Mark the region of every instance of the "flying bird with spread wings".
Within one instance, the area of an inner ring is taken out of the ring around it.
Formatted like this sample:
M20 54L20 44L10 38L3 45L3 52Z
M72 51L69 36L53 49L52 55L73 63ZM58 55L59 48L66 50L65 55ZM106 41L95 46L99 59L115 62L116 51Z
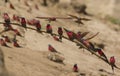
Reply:
M69 14L67 15L73 18L71 19L76 19L75 22L79 24L85 24L81 21L90 21L92 19L78 17L74 15Z

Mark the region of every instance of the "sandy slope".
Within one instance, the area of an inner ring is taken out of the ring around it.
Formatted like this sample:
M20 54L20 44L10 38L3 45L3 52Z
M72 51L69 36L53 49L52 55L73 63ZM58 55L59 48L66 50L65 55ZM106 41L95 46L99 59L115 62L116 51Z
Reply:
M54 40L53 39L50 35L44 33L42 34L35 32L37 31L29 30L25 31L23 28L14 26L16 28L18 28L24 37L17 37L19 41L20 45L24 48L14 48L11 44L7 44L12 48L1 47L5 55L5 61L6 67L11 76L77 76L75 75L79 73L74 73L72 72L72 68L73 64L77 63L79 67L80 72L82 73L86 73L86 76L99 76L102 74L109 76L120 76L120 71L116 69L115 70L115 75L111 75L112 71L110 66L104 62L93 55L91 55L86 49L83 53L83 50L78 48L75 43L69 41L65 39L63 39L63 42L58 42ZM120 65L120 57L119 53L120 47L119 48L120 41L118 33L120 33L119 31L117 32L112 29L109 25L105 23L100 20L93 17L92 20L93 21L87 22L86 21L85 26L80 26L71 21L69 23L69 20L65 21L59 20L61 21L56 22L52 22L51 25L53 26L55 34L57 30L58 25L59 26L65 27L71 30L76 32L79 31L88 31L90 32L89 37L97 32L101 32L100 33L98 36L91 40L91 41L99 43L103 43L105 44L105 48L104 52L107 54L108 58L113 55L114 55L117 60L116 63L119 67ZM32 12L30 13L26 11L26 10L30 9L26 6L25 6L23 2L18 3L17 0L11 0L15 6L16 10L7 9L9 8L7 4L6 8L1 5L0 9L3 10L1 13L5 12L9 12L11 17L13 13L14 14L17 14L21 16L23 16L27 18L33 18L36 16L51 16L58 15L65 16L66 13L64 14L65 10L64 9L60 9L55 12L54 12L56 9L55 5L52 9L51 7L47 8L43 7L44 6L39 6L40 10L37 10L32 7ZM55 47L56 50L62 53L60 54L65 57L65 62L64 60L65 65L53 62L47 59L47 54L49 53L47 48L48 46L48 44L50 44ZM42 29L43 30L45 30L45 26L47 23L46 21L42 20L41 19ZM34 2L29 1L30 6L34 6L35 3L39 4L37 0ZM6 34L13 38L13 32L7 32L9 33L4 33ZM104 72L99 72L99 69L103 69L106 71ZM3 28L4 27L0 27L2 30ZM0 19L3 20L1 17ZM64 35L66 35L65 32ZM58 13L59 11L59 15Z

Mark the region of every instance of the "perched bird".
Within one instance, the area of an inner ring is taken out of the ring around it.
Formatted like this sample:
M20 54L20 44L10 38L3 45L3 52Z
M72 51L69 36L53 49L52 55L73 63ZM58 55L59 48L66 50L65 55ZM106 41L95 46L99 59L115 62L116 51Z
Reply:
M74 72L78 72L78 68L77 64L74 64L73 69Z
M58 31L57 31L59 36L59 40L63 40L62 39L63 32L62 27L58 27Z
M51 45L49 43L48 48L48 50L51 52L56 52L57 53L56 49Z

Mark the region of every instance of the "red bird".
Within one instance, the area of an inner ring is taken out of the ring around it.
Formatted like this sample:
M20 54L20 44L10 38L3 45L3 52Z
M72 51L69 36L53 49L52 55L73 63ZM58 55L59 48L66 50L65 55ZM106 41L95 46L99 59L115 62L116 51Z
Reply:
M23 28L27 29L26 22L25 18L23 16L21 19L21 23L22 27L25 27Z
M5 20L10 19L9 15L6 13L5 14L4 12L3 17Z
M59 40L60 39L55 36L53 36L54 40L59 41Z
M110 57L110 62L113 72L114 74L114 72L115 60L114 56Z
M65 30L68 37L72 42L75 38L76 36L76 34L75 33L71 31L64 28L64 30Z
M5 42L10 42L10 38L9 40L8 36L5 36Z
M3 39L0 39L0 44L3 46L7 46L7 45Z
M48 46L48 50L51 52L57 52L55 48L52 48L54 47L49 44Z
M105 58L107 62L109 62L107 58L107 57L102 50L103 49L97 48L94 49L98 52L99 55Z
M17 40L13 40L13 46L16 47L20 47L20 46L17 42Z
M63 31L61 27L58 27L58 29L59 39L62 40Z
M78 68L77 64L74 64L73 69L74 72L78 72Z
M7 23L4 23L3 25L5 28L5 30L13 30L13 27L9 24L8 26Z
M46 32L51 34L52 36L52 28L50 24L47 24L46 28Z
M6 36L3 35L2 36L5 40L5 42L11 42L8 36L4 35Z
M6 24L7 25L11 24L10 23L10 18L8 14L6 13L4 13L3 17Z
M15 15L14 13L13 18L13 20L20 22L20 17Z
M80 41L82 37L82 36L81 32L77 32L76 37L77 40Z
M35 22L35 26L38 32L39 31L41 30L41 26L40 21L36 20Z
M21 46L17 43L16 36L17 35L14 35L13 42L13 46L15 47L19 47Z
M20 32L16 29L13 29L13 31L14 31L16 35L21 36Z

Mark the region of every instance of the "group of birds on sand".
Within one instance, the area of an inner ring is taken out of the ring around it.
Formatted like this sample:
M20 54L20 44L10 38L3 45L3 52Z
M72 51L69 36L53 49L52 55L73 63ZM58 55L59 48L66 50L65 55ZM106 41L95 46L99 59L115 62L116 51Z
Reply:
M95 52L99 52L98 53L100 57L103 57L106 63L110 64L112 68L112 69L114 73L114 68L120 69L120 68L118 68L115 64L115 60L114 56L110 57L110 60L108 60L106 56L103 52L101 48L95 48L95 47L89 40L93 38L98 35L98 33L87 39L84 39L84 37L89 33L87 32L83 32L85 33L78 32L77 34L65 28L63 29L65 30L68 37L68 40L73 41L74 41L75 38L78 42L82 43L82 46L80 43L80 47L85 48L93 54L95 54L97 57L98 55L96 55ZM16 36L19 35L17 36L21 36L20 32L16 29L14 29L11 25L11 24L14 25L19 25L27 30L28 29L27 24L30 25L32 25L36 27L36 29L35 30L39 32L41 32L41 25L39 20L33 19L27 20L23 17L17 16L18 15L13 15L13 20L18 21L16 22L20 22L20 24L18 23L11 23L11 21L9 15L6 13L4 13L3 19L4 17L4 22L0 22L0 24L3 24L5 28L0 34L1 34L7 31L11 30L15 32L15 35L13 39L13 43L15 47L20 47L18 43L17 42ZM76 23L84 25L82 24L84 24L83 21L90 21L91 19L79 17L71 14L68 14L69 17L46 17L42 16L44 17L38 17L40 16L34 17L40 19L44 19L48 21L49 21L49 23L53 22L51 21L56 21L60 19L69 20L75 20ZM62 41L63 36L63 32L61 27L58 27L58 32L59 38L58 38L55 36L53 34L52 30L53 30L50 24L49 24L47 24L46 28L46 32L51 34L51 37L52 35L54 39L58 41ZM5 41L2 39L0 39L0 44L3 45L7 46L5 42L10 42L9 37L7 36L2 35L2 36L5 40ZM53 46L49 44L48 47L48 49L49 51L58 53L58 51L55 51L57 50L53 48L55 47L51 47ZM76 63L73 67L74 71L77 72L78 72L78 67ZM15 9L13 5L10 2L10 8ZM28 5L27 2L26 5Z

